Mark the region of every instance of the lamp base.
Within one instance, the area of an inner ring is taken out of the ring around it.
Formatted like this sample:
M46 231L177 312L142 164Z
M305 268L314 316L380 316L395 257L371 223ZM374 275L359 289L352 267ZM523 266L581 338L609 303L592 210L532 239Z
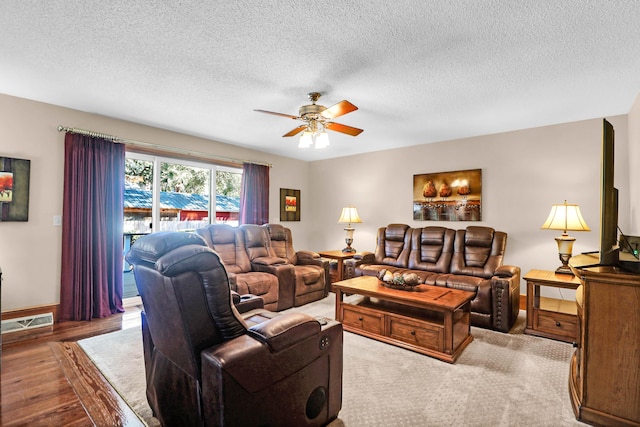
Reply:
M557 268L555 272L561 274L563 274L574 275L570 268L568 264L568 262L571 257L571 252L567 253L559 253L559 258L562 264L561 266Z
M353 243L353 238L351 237L350 236L349 232L353 233L353 229L351 228L346 228L347 232L347 236L345 239L345 243L348 245L341 251L344 253L353 253L357 251L355 249L351 247L352 241Z
M568 265L563 265L559 267L555 270L556 275L557 274L565 274L574 276L574 274Z

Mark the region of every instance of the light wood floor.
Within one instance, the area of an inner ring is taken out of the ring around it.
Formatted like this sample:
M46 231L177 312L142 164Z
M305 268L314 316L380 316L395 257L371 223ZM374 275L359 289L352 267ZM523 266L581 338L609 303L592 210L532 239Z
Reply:
M125 313L112 316L108 318L82 322L63 322L53 326L6 334L2 338L1 395L1 407L0 426L140 426L144 425L106 381L78 345L77 341L89 337L119 330L127 323L139 319L139 308L129 307Z

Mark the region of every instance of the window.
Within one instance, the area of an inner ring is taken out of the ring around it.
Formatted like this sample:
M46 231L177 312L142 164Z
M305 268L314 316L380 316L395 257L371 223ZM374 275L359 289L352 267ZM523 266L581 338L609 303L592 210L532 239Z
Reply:
M238 225L238 219L242 169L131 153L127 153L125 169L125 233L138 234L145 234L155 230L188 231L203 227L211 223L227 223L231 225ZM216 180L212 186L212 175Z
M234 226L238 225L242 169L196 162L132 153L127 153L125 163L124 230L124 255L138 237L156 231L191 231L215 223L226 223ZM124 262L124 299L137 296L137 290L131 272L131 266Z

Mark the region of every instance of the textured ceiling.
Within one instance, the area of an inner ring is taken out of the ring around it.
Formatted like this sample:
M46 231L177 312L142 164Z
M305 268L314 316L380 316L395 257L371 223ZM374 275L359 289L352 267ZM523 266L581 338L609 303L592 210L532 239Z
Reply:
M627 113L640 87L640 2L633 0L553 0L339 1L332 2L236 0L232 1L26 0L0 1L0 92L221 141L289 157L312 160ZM319 103L327 107L346 98L360 109L335 121L365 130L357 138L332 132L330 148L298 150L296 138L281 137L301 122L254 112L253 108L296 115L312 90L323 93ZM79 123L60 124L79 127Z

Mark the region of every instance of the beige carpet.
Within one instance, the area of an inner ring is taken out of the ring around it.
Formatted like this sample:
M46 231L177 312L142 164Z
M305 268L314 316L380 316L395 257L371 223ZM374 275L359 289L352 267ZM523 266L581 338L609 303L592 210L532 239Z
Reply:
M412 352L349 333L344 335L343 406L338 418L330 427L385 426L585 426L574 418L568 392L569 361L574 348L569 344L522 334L526 318L523 311L510 335L472 327L473 340L454 365ZM136 327L80 341L80 345L114 387L138 414L151 426L158 425L146 402L144 368L140 328ZM314 316L334 317L334 297L331 293L326 299L293 310L303 311Z

